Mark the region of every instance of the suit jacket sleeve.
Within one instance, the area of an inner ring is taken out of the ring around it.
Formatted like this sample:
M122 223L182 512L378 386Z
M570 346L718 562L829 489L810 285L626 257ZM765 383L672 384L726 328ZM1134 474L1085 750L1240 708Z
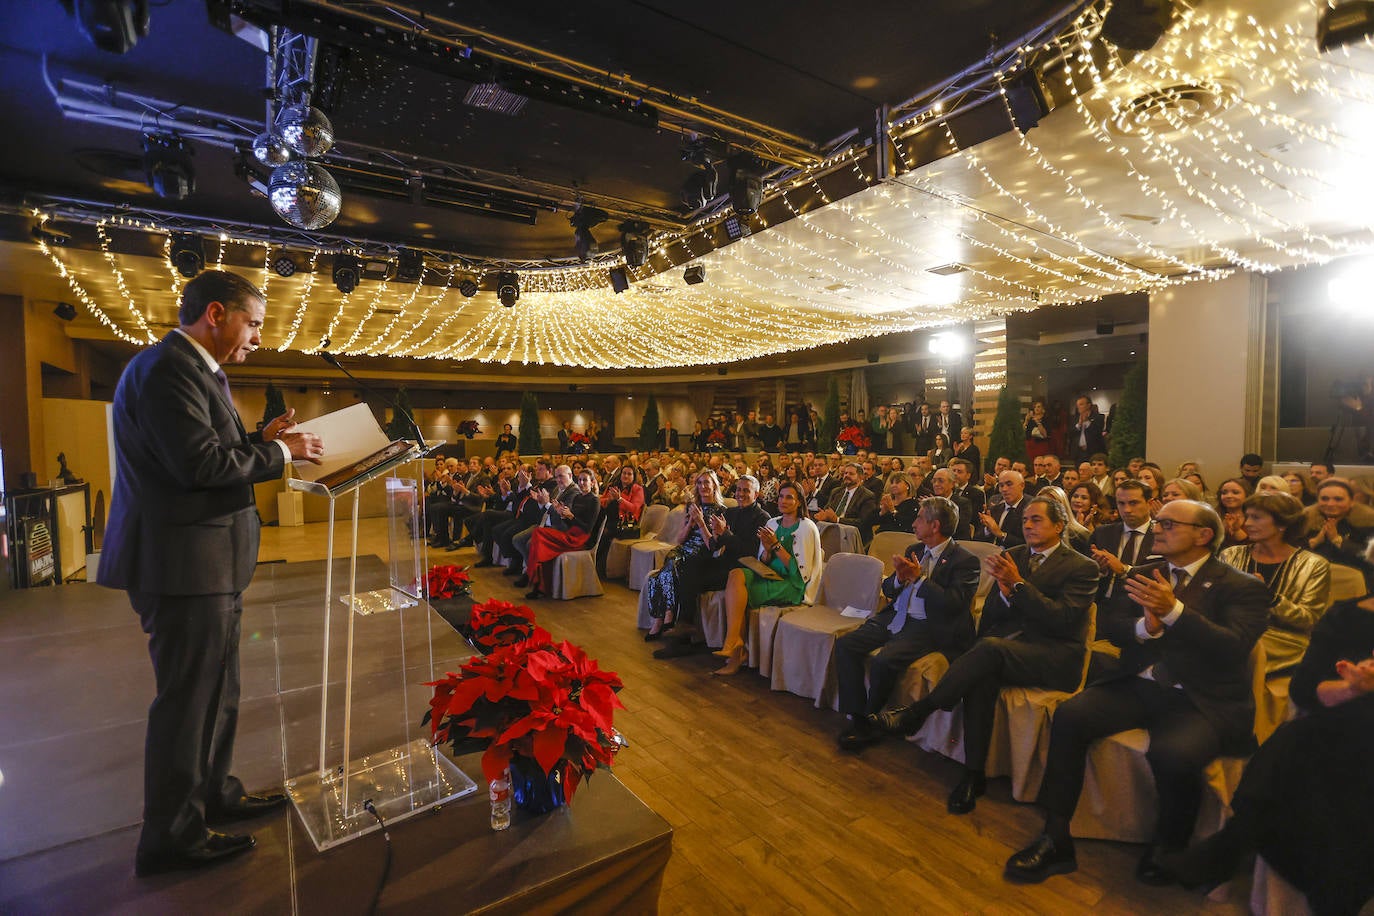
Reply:
M154 362L140 392L141 403L132 408L141 413L140 429L148 436L159 463L181 489L199 490L251 484L279 477L283 471L285 462L281 448L274 443L244 441L226 445L217 434L210 412L210 398L220 397L210 387L208 367L197 366L186 359L167 359ZM201 369L206 378L197 377Z
M1095 600L1098 570L1095 564L1078 554L1064 541L1055 552L1056 559L1063 553L1062 562L1067 561L1062 570L1055 575L1058 580L1053 587L1047 584L1046 588L1059 593L1055 595L1047 594L1026 576L1026 586L1015 590L1011 598L1012 606L1022 613L1024 620L1042 634L1061 639L1075 638L1083 624L1084 615ZM1015 560L1025 576L1024 562L1027 554L1022 552Z
M1233 662L1246 659L1268 624L1270 595L1260 580L1238 573L1217 581L1212 599L1217 604L1216 613L1207 615L1185 603L1183 613L1173 625L1166 628L1160 640L1166 643L1182 643L1203 658L1225 658Z
M959 548L957 557L937 562L935 571L923 581L917 594L923 599L927 617L941 626L951 626L969 614L981 575L979 557Z

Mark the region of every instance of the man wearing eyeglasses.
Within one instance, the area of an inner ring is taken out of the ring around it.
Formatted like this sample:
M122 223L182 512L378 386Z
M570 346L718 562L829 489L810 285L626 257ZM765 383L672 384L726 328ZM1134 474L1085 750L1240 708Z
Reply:
M1005 470L998 475L997 489L1003 502L999 505L989 507L979 516L981 523L975 539L989 542L1008 548L1024 543L1021 517L1023 505L1027 500L1025 493L1025 477L1015 470Z
M1153 524L1153 549L1164 560L1135 566L1098 613L1098 632L1122 650L1119 665L1055 710L1047 766L1038 801L1047 814L1043 832L1032 844L1011 857L1005 866L1007 880L1036 883L1052 875L1075 871L1077 864L1069 826L1081 792L1088 749L1094 741L1128 729L1145 728L1151 733L1147 758L1158 790L1159 802L1154 840L1137 866L1137 879L1152 886L1173 883L1174 877L1158 863L1161 855L1184 848L1193 831L1204 786L1203 769L1218 755L1247 755L1254 749L1250 653L1268 623L1269 594L1262 582L1214 558L1224 536L1223 523L1212 507L1184 499L1164 504Z
M916 734L930 713L963 704L965 774L948 797L947 810L955 814L970 813L985 790L985 767L999 691L1005 686L1045 687L1067 691L1076 689L1082 678L1088 612L1096 592L1098 566L1061 541L1067 522L1066 510L1052 498L1027 499L1020 521L1025 543L985 559L983 566L998 588L984 603L974 647L954 660L931 694L911 705L885 711L874 716L875 723L889 733Z

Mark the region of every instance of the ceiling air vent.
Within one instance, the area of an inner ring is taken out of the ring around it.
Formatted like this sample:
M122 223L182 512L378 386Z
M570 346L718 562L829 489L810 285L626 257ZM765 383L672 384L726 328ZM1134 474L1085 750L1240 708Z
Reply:
M1224 81L1214 81L1206 85L1178 84L1157 88L1128 100L1120 100L1113 103L1112 112L1106 125L1111 132L1121 136L1135 136L1147 133L1166 136L1180 133L1217 115L1233 106L1243 97L1237 84Z
M958 263L951 263L935 267L928 268L927 271L934 274L942 276L947 276L967 271L967 267Z

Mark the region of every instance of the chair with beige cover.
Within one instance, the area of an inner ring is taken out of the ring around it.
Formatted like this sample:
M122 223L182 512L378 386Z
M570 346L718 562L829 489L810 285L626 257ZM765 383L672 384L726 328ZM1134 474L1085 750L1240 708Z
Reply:
M839 553L862 553L862 538L858 529L854 526L835 522L816 522L821 536L822 557L827 559Z
M596 570L595 556L601 539L608 536L606 513L603 509L593 525L594 537L584 549L567 551L556 556L553 560L552 580L549 594L553 599L564 600L605 594Z
M1253 871L1250 899L1250 912L1256 916L1313 916L1313 912L1305 895L1270 867L1262 856L1257 856Z
M1366 584L1363 573L1359 570L1349 566L1332 563L1330 567L1330 588L1328 601L1332 603L1343 600L1362 598L1367 592Z
M885 577L892 574L893 568L891 561L893 555L903 555L907 547L916 541L916 537L912 532L890 531L880 531L875 534L867 552L868 556L879 559L883 563L882 574Z
M660 567L663 559L676 543L686 521L686 510L684 506L676 506L671 509L657 537L633 542L630 546L630 559L627 577L627 587L636 591L642 590L645 579Z
M606 578L611 579L625 578L629 570L631 548L633 544L655 539L665 525L669 511L668 507L660 504L644 506L640 519L640 530L641 534L639 538L613 539L608 550L606 565Z
M1149 746L1149 733L1144 729L1131 729L1094 742L1089 751L1082 794L1071 825L1075 837L1147 843L1153 837L1158 803L1153 777L1145 756ZM1219 830L1229 813L1229 804L1244 768L1245 758L1221 757L1212 761L1204 771L1206 785L1194 837L1205 837ZM1249 658L1252 687L1257 702L1266 689L1264 676L1265 658L1262 644L1257 642Z
M1084 620L1084 660L1079 686L1072 692L1017 686L1003 688L999 695L985 769L986 776L1011 776L1013 798L1019 801L1033 801L1038 794L1048 755L1050 729L1054 708L1082 689L1091 656L1089 647L1096 635L1096 605L1092 604ZM964 762L962 706L956 706L953 711L938 710L932 713L914 739L919 747Z
M833 706L836 700L836 680L832 660L835 643L838 637L858 627L865 619L842 615L847 606L872 613L878 607L883 565L877 558L858 554L841 553L831 557L824 567L817 604L797 607L779 619L773 641L769 672L772 690L785 690L814 700L817 707Z

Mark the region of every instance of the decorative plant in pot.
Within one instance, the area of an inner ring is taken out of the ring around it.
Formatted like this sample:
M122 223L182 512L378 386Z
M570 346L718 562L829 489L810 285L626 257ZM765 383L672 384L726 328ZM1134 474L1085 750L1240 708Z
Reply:
M453 565L434 565L428 571L426 577L426 596L430 601L447 599L470 594L472 579L466 568Z
M623 707L616 695L623 685L616 673L604 671L578 647L566 641L555 644L544 630L533 626L530 638L494 648L490 655L473 657L458 671L428 685L435 689L424 722L430 725L433 744L450 743L455 755L483 749L482 768L488 781L499 778L509 766L515 804L532 813L543 813L571 802L578 785L600 767L609 768L624 741L613 725L614 709Z

